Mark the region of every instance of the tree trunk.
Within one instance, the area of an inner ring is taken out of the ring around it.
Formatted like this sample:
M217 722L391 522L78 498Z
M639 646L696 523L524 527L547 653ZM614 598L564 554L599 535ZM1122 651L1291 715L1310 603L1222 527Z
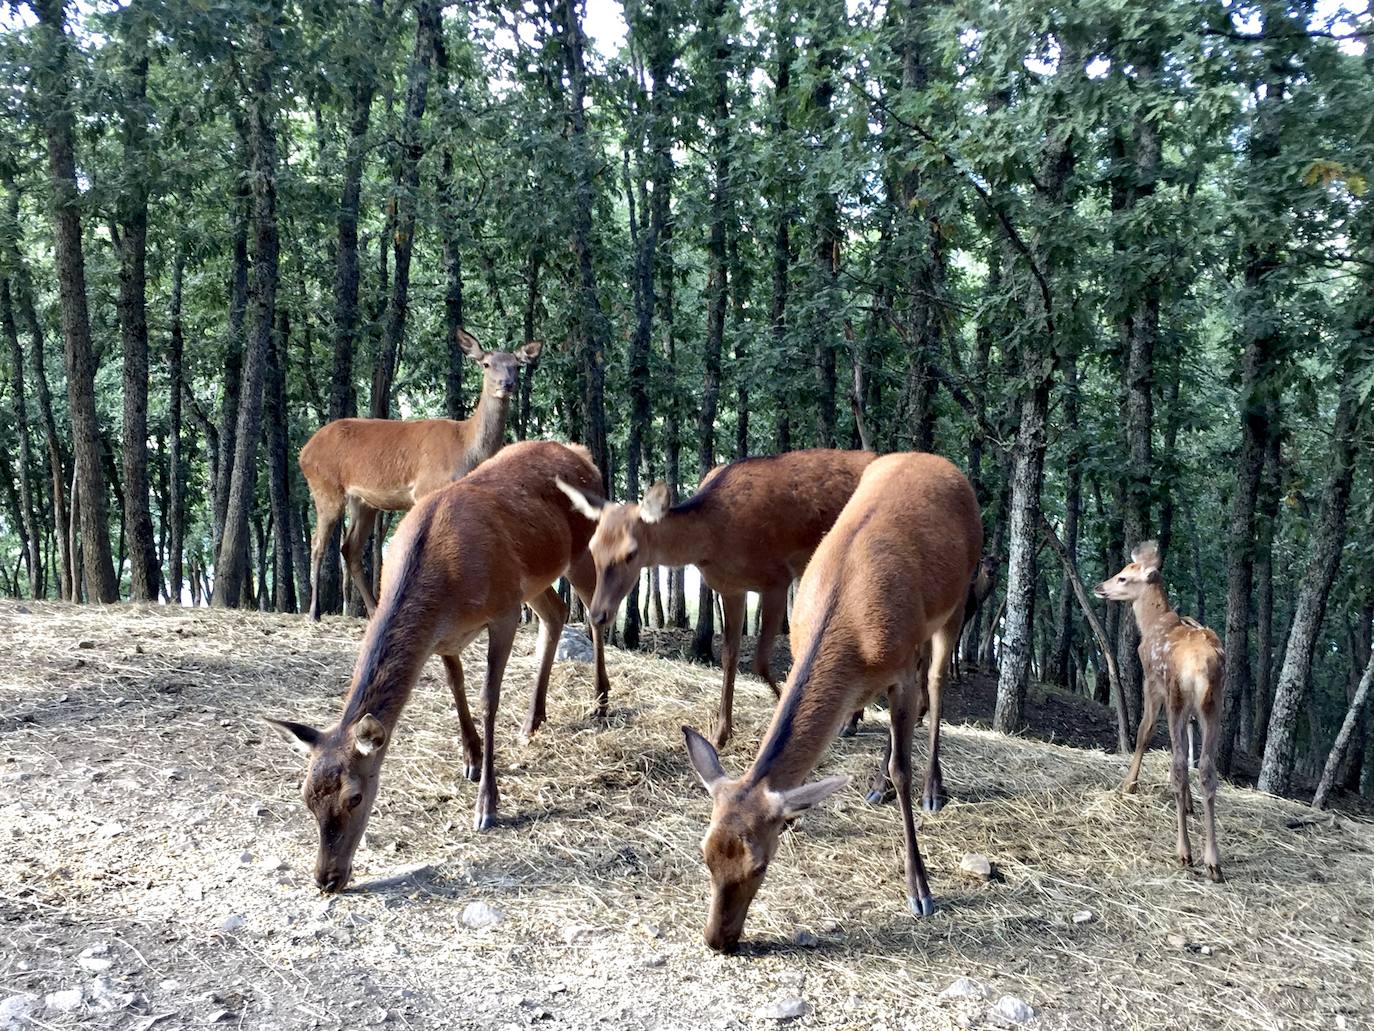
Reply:
M148 332L146 306L146 266L148 209L147 80L149 63L146 44L145 15L137 4L123 12L130 31L124 43L130 57L123 100L123 182L117 205L119 232L116 241L120 262L118 309L123 353L122 473L123 477L125 542L130 561L130 600L151 602L159 596L160 578L153 534L147 461L148 421Z
M730 192L730 157L728 77L731 59L731 49L725 24L726 8L724 0L712 0L705 12L703 39L710 58L713 132L711 150L713 179L710 205L706 294L707 318L703 358L704 380L698 419L698 467L700 483L715 464L715 428L721 376L721 357L727 312L728 286L726 243L727 226L733 201ZM696 629L692 647L693 657L709 662L713 655L714 615L711 592L703 580L700 587Z
M57 270L59 279L67 377L67 389L73 439L75 466L82 496L81 513L85 579L88 596L105 603L118 601L118 586L111 553L106 514L105 484L101 466L99 433L94 394L95 359L92 351L81 232L80 197L76 179L74 114L71 96L73 87L72 44L65 31L62 0L32 0L39 19L43 54L38 59L43 121L48 143Z
M0 277L0 327L8 344L11 363L12 391L11 405L18 438L18 499L20 507L20 528L27 543L24 557L28 572L31 598L42 598L41 579L42 564L39 548L39 530L31 486L31 474L33 463L29 431L24 374L24 358L18 333L9 278Z
M1274 601L1273 578L1273 549L1277 528L1281 489L1281 434L1278 427L1279 405L1270 402L1270 424L1261 479L1262 486L1257 503L1258 513L1254 570L1255 588L1256 658L1250 707L1242 704L1237 719L1242 724L1244 743L1256 754L1262 754L1266 741L1270 710L1272 706L1274 664L1273 611Z
M272 569L274 610L280 612L293 613L297 611L297 597L294 574L292 525L294 514L290 499L288 455L289 447L289 425L286 386L286 360L290 332L289 315L283 310L277 316L277 330L269 347L265 376L265 439L273 530L273 556Z
M774 96L775 120L773 135L783 153L770 196L774 219L770 324L774 358L782 368L786 368L788 347L787 316L791 259L790 231L792 216L792 188L786 153L790 133L789 118L791 66L795 53L795 39L789 0L779 0L777 7L777 67ZM773 406L776 413L776 450L782 453L790 449L790 398L785 377L777 375Z
M1079 429L1079 379L1076 335L1070 332L1063 359L1065 384L1064 397L1064 424L1067 437L1065 514L1063 542L1067 555L1076 567L1078 550L1082 475ZM1069 686L1070 658L1073 647L1073 627L1070 583L1066 572L1059 596L1047 678L1051 682Z
M827 163L821 160L814 174L821 178L814 200L814 257L813 279L817 303L812 306L810 333L816 369L818 412L818 446L826 448L836 447L836 421L838 318L840 306L837 287L841 243L838 199L825 171ZM814 144L819 154L824 154L834 141L836 120L832 105L839 57L835 40L845 19L845 7L842 0L822 0L815 12L817 22L824 22L811 42L817 52L814 62L814 85L808 100Z
M1332 464L1323 491L1319 514L1313 531L1310 559L1299 585L1284 658L1277 682L1258 785L1259 789L1279 796L1290 793L1296 754L1298 718L1305 705L1310 684L1312 662L1325 613L1328 596L1338 570L1346 536L1347 513L1353 481L1357 443L1356 428L1360 407L1358 400L1352 346L1352 361L1345 362L1331 440Z
M1369 711L1371 695L1371 686L1374 682L1374 652L1366 664L1358 686L1325 764L1322 775L1312 801L1313 808L1326 809L1331 792L1337 785L1337 775L1344 765L1352 744L1357 741L1356 729Z
M184 521L184 505L185 489L181 442L182 420L182 394L184 387L183 361L184 345L182 319L184 252L178 248L174 260L171 301L168 367L169 373L168 424L168 490L169 510L167 516L169 530L168 563L169 596L172 604L181 604L185 528Z
M271 74L275 57L266 13L252 24L253 47L248 58L251 64L247 109L253 198L254 246L254 332L244 358L239 410L236 425L224 529L215 563L215 607L238 607L247 586L251 586L248 540L257 448L262 414L264 368L274 331L278 269L278 237L276 203L276 137L271 111L272 91ZM230 461L226 452L221 462Z
M445 337L447 342L448 356L445 378L445 413L448 418L457 420L465 416L463 396L463 372L467 360L459 344L458 330L465 325L462 263L460 237L453 195L453 179L455 171L451 146L446 146L442 155L441 194L440 202L443 221L443 262L445 274Z

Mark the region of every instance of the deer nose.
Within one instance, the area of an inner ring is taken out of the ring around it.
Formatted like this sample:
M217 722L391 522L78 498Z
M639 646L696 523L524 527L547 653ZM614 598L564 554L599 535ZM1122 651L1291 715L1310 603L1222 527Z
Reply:
M331 870L316 871L316 881L319 888L322 892L331 894L339 892L346 884L348 877L348 871Z
M593 611L592 615L592 619L595 625L599 627L604 627L608 625L611 619L611 613L609 609L601 608Z
M721 931L708 927L704 934L705 942L711 950L724 954L731 954L737 951L739 942L738 936L731 937Z

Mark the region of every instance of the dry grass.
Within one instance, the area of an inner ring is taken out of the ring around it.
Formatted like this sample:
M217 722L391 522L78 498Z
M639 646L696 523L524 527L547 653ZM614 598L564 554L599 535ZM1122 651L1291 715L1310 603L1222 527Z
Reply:
M985 1024L987 1003L942 1003L939 990L962 975L1033 1004L1040 1027L1358 1027L1374 1013L1374 828L1224 784L1217 807L1227 885L1173 867L1173 812L1164 753L1148 755L1139 797L1117 793L1124 759L957 727L946 730L945 775L955 802L921 824L921 844L940 909L933 921L914 922L905 910L900 827L894 807L868 807L853 788L788 834L746 928L746 954L716 958L700 942L707 887L698 847L710 809L683 756L680 724L711 725L719 671L619 651L611 654L612 717L605 727L587 718L592 686L586 666L556 664L547 724L527 747L515 743L532 674L532 636L522 635L507 676L498 760L502 822L475 836L452 708L434 662L402 720L356 876L360 888L327 903L308 884L315 832L298 798L299 761L255 720L264 712L325 724L334 718L362 627L357 621L145 610L0 606L0 774L0 931L0 992L41 994L84 982L75 956L94 941L116 943L112 987L147 997L102 1013L98 997L68 1015L35 1009L45 1026L88 1021L129 1027L165 1012L177 1023L225 1017L252 1026L356 1026L376 1020L418 1025L758 1026L755 1009L781 995L800 995L815 1008L802 1026L965 1026ZM743 677L727 770L743 768L768 716L771 695ZM883 723L870 719L858 737L832 747L819 773L846 772L865 785L878 756ZM478 898L500 908L507 920L488 931L463 928L458 914ZM961 880L957 865L967 851L987 854L998 876L987 885ZM467 656L470 690L481 668L481 643ZM246 918L242 931L218 930L228 914Z

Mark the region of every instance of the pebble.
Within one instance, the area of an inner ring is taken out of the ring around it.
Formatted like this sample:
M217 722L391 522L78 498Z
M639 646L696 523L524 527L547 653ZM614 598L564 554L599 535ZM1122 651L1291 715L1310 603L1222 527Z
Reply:
M242 929L247 926L247 921L246 917L240 914L231 914L223 919L219 925L219 931L226 933L234 933Z
M125 826L117 822L110 822L101 826L97 832L99 837L109 839L124 834L126 830Z
M594 657L594 646L585 632L570 626L564 626L555 651L555 661L573 660L583 662L591 662Z
M951 983L939 996L943 999L984 999L988 995L985 987L975 980L961 976Z
M78 956L78 965L87 972L96 973L102 973L109 970L113 964L113 960L108 957L109 949L108 944L98 943L87 948Z
M1016 1024L1026 1023L1034 1018L1035 1014L1033 1008L1022 1000L1013 996L1004 995L992 1006L990 1015L995 1019Z
M281 870L285 865L284 861L280 858L275 856L268 856L262 860L262 868L267 872L272 873Z
M493 927L501 923L504 919L504 914L499 910L483 901L473 901L466 906L460 918L463 925L472 929L480 929Z
M1075 924L1085 924L1094 921L1095 917L1094 913L1090 910L1081 910L1074 913L1071 920Z
M664 956L655 954L648 957L644 960L642 965L646 968L661 968L665 966L667 961Z
M255 859L254 855L248 851L244 851L239 855L238 860L240 864L245 866L252 865Z
M761 1019L779 1021L785 1021L804 1017L812 1012L812 1007L804 1000L798 997L785 997L762 1007L755 1012L755 1016Z
M44 997L44 1003L47 1008L63 1012L70 1012L83 1004L85 996L84 990L80 988L72 988L50 993Z
M173 992L177 991L182 987L181 982L175 979L163 979L158 986L159 990L167 992Z
M202 901L204 894L203 887L199 881L190 881L183 884L182 891L187 898L193 901Z
M95 642L92 640L81 640L77 642L77 649L87 650L95 648Z
M965 876L972 879L987 881L992 878L992 866L987 857L981 854L973 853L964 856L960 863L959 870Z
M803 929L797 933L794 939L794 944L800 948L814 948L819 944L819 940L817 936L808 930Z
M161 774L163 778L169 781L182 781L186 779L186 774L185 770L178 767L171 767L162 770Z
M0 1001L0 1028L7 1029L20 1027L24 1023L34 1007L34 1000L28 995L12 995Z

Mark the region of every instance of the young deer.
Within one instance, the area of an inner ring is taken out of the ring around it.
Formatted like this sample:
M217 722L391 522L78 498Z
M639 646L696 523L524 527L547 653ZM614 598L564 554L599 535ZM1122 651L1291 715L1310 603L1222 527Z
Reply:
M371 616L377 605L362 570L361 558L380 511L405 511L429 493L461 477L502 448L508 402L517 389L518 366L531 363L541 354L542 342L530 342L509 353L484 350L476 339L460 329L457 334L461 350L484 369L482 393L471 417L466 420L432 419L402 421L381 419L348 418L331 421L316 432L303 447L298 459L316 508L316 527L312 542L312 589L310 619L320 619L319 575L328 542L336 523L348 506L348 525L340 547L350 575Z
M593 528L552 484L556 476L590 491L601 491L602 482L585 449L543 441L514 444L460 481L425 497L399 524L384 573L380 605L364 638L340 721L328 731L286 721L268 721L310 760L303 798L318 822L320 841L314 879L327 892L341 890L349 880L353 857L378 790L380 770L401 714L426 659L436 653L442 656L461 727L467 778L480 782L473 823L479 832L491 826L498 804L494 752L494 730L502 679L519 622L521 603L529 603L541 620L536 656L538 674L524 733L531 735L545 718L545 697L556 645L567 609L550 584L566 572L581 597L589 599L596 575L585 549ZM488 633L483 736L479 739L466 701L460 653L485 628ZM597 691L604 700L607 686L601 630L594 627Z
M960 639L962 643L963 632L974 619L982 605L995 589L998 577L999 561L997 557L989 555L981 558L974 575L970 582L963 617L963 625L960 631ZM959 653L960 649L956 645L953 658L953 679L957 682L961 680L963 672ZM975 650L978 644L975 640L974 644Z
M722 656L723 679L716 745L722 748L732 733L733 693L749 591L760 593L762 613L752 670L778 695L778 686L770 667L772 646L786 612L787 592L853 493L862 473L875 456L867 451L805 450L769 457L750 458L714 468L693 497L671 508L666 484L657 482L638 504L616 504L567 484L559 485L581 512L598 523L590 548L597 570L597 587L588 616L596 625L608 626L644 567L696 565L708 586L720 594L724 613Z
M739 780L726 777L714 747L692 728L683 727L690 759L713 801L713 814L703 847L712 882L712 900L704 939L713 950L732 951L738 944L748 907L762 883L786 821L842 788L848 778L832 776L810 784L803 783L851 713L884 691L889 698L891 765L903 819L908 903L915 916L930 916L934 905L917 842L911 795L911 732L928 688L933 726L938 726L939 694L961 623L967 587L982 548L982 527L977 502L968 481L950 462L932 454L893 454L874 460L801 578L793 608L791 644L794 661L784 692L751 768Z
M1193 811L1188 768L1187 723L1196 717L1201 727L1201 754L1198 768L1202 787L1206 839L1204 860L1210 879L1219 882L1223 880L1216 840L1214 803L1218 782L1216 762L1224 688L1224 652L1218 635L1191 618L1179 616L1170 606L1160 572L1161 561L1156 542L1148 540L1131 551L1132 562L1094 589L1098 598L1131 603L1141 637L1138 652L1145 678L1143 709L1134 756L1122 787L1128 794L1136 791L1143 755L1152 736L1160 707L1165 706L1172 754L1172 782L1177 808L1177 859L1182 866L1192 865L1192 852L1187 829L1187 815Z

